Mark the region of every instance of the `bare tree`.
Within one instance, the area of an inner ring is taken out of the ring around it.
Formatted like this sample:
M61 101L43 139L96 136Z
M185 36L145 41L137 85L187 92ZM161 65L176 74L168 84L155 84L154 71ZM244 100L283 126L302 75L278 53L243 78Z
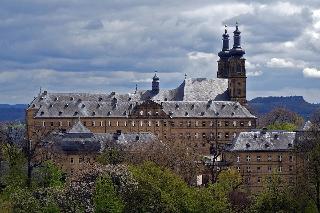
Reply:
M258 126L262 128L263 127L267 127L265 126L272 125L282 123L289 123L293 124L298 128L302 126L304 122L304 120L301 116L296 113L289 110L285 108L277 107L279 108L275 108L270 112L258 118Z

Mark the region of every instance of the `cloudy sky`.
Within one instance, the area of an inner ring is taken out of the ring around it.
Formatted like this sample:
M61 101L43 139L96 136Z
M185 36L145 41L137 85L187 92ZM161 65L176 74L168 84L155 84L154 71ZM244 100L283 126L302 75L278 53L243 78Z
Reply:
M217 68L217 54L221 47L221 37L226 23L229 27L229 32L232 36L236 20L240 23L242 34L242 45L246 51L248 82L248 99L259 96L302 95L309 102L320 103L320 0L262 1L166 0L106 0L1 0L0 15L0 103L29 103L38 92L40 87L51 92L85 92L134 91L136 83L140 89L149 89L154 70L158 70L161 81L161 87L174 88L183 81L185 72L190 77L200 77L215 78Z

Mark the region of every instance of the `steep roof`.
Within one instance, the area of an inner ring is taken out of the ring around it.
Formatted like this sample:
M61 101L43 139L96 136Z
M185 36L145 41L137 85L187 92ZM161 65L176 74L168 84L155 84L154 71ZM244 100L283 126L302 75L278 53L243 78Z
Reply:
M228 151L236 152L239 151L285 151L293 149L295 140L296 133L294 132L281 131L277 130L271 131L265 131L255 130L257 131L242 132L233 140L232 145L228 149Z

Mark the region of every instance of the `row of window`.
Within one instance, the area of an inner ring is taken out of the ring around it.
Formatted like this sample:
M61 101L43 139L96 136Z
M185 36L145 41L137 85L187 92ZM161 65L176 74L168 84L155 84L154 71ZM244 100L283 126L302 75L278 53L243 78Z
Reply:
M278 166L275 168L273 168L273 167L269 165L270 166L265 166L267 167L267 171L271 173L272 171L276 169L276 171L280 173L284 171L284 167L282 166ZM264 167L263 166L257 166L256 168L256 172L262 172L260 171L264 170ZM292 172L294 168L293 165L290 165L286 168L288 168L287 172ZM249 173L252 172L251 166L246 166L246 170L245 171ZM240 172L242 167L238 166L237 167L238 172Z
M132 121L130 122L126 121L120 122L121 121L116 121L115 123L110 121L106 121L106 124L104 124L104 121L97 121L99 122L94 121L86 122L88 121L83 121L84 126L105 126L103 125L111 126L115 125L116 126L120 126L122 123L124 127L129 125L129 124L134 127L135 126L148 126L150 127L154 125L159 128L161 121L152 121L148 120L150 121ZM192 127L192 121L183 122L183 121L178 122L170 121L162 121L164 127L169 125L172 127L178 126L179 127ZM194 121L194 126L197 127L206 127L208 124L210 127L214 126L213 121L209 122L205 121L200 122L198 121ZM43 121L41 126L46 126L51 125L49 126L54 126L55 122L47 122ZM240 126L245 126L245 122L240 120L239 125ZM221 123L223 122L219 121L218 120L217 124L220 128L222 126ZM231 126L236 127L237 125L237 121L233 121L233 125ZM63 126L64 122L60 121L58 123L59 126ZM67 126L71 126L71 121L67 121ZM251 126L251 121L248 121L246 125ZM230 122L226 121L225 122L225 127L230 125L226 125L226 123Z
M255 178L251 177L245 177L244 180L245 184L255 184L253 183L261 184L263 180L263 177L259 177ZM293 177L289 177L288 180L288 181L290 184L294 183L294 179ZM269 179L272 177L268 177Z
M78 163L90 163L90 158L80 157L79 156ZM75 163L75 161L73 157L70 158L70 163L73 164Z
M283 161L283 157L282 155L278 155L275 160L279 162L282 162ZM256 156L256 160L257 162L264 161L265 161L265 159L261 159L263 158L259 155ZM249 155L247 155L245 160L248 162L251 161L251 156ZM272 155L268 155L266 160L268 161L272 161ZM288 160L290 161L288 162L293 162L294 157L290 155ZM237 162L239 163L241 159L240 160L240 156L237 156Z
M215 139L217 136L217 139L230 139L230 134L229 132L225 132L224 135L222 132L218 132L216 136L215 133L211 132L212 133L190 133L186 132L188 133L179 133L177 134L171 133L170 137L173 138L177 137L181 139L185 138L188 139L193 139L191 138L197 139L201 138L205 139L209 138L210 139ZM237 135L237 133L235 131L233 134L232 132L232 136L234 139ZM167 137L166 133L163 134L164 138L168 138Z

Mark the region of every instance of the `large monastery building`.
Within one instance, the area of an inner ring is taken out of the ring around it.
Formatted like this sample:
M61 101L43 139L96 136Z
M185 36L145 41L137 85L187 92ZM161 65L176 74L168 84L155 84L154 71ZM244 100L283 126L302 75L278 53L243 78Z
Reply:
M133 93L121 94L114 92L108 92L100 94L78 93L53 93L45 91L39 94L30 104L27 110L27 124L29 140L41 134L46 134L53 131L67 132L80 119L84 126L94 133L112 133L118 130L125 133L151 132L162 141L178 141L190 143L205 155L210 154L210 147L217 144L230 144L231 140L244 131L249 131L256 127L256 117L246 109L246 79L245 60L243 56L245 52L241 46L240 32L237 25L233 38L234 42L233 47L229 50L229 36L226 29L223 35L223 46L219 54L217 78L213 79L200 78L192 79L186 79L175 89L162 89L157 72L154 76L150 90L137 90Z

